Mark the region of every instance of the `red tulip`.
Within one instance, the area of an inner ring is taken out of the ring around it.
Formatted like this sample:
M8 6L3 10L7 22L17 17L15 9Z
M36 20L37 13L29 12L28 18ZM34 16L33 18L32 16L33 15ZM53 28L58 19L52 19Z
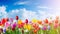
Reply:
M3 23L1 24L5 24L6 21L4 17L1 22Z
M0 22L0 27L2 24L0 20Z
M33 26L35 29L39 28L37 24L33 24Z
M26 18L25 23L28 24L28 19L27 20Z
M37 29L38 30L40 30L39 26Z
M14 29L16 28L12 28L12 31L16 30Z
M34 28L36 25L36 24L32 24Z
M18 18L20 17L16 16L16 20L20 19Z
M18 28L22 28L24 25L24 23L20 23L22 24L18 24Z
M21 28L22 27L19 23L18 26L18 28Z
M48 23L48 19L45 19L44 22L47 23Z
M9 22L9 18L5 18L6 23L8 20Z

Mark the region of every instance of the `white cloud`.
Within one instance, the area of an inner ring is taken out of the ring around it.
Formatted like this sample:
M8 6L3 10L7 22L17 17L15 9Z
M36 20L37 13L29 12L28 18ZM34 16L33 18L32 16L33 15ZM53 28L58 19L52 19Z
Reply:
M28 4L28 1L21 2L19 1L13 4L16 5L23 5Z
M23 15L22 15L25 20L26 18L31 20L31 19L39 17L38 16L36 13L36 12L30 10L24 9L23 8L24 12L23 10Z
M28 10L25 8L21 9L19 9L11 10L8 14L9 17L13 17L13 18L17 15L20 17L18 18L25 20L23 19L27 19L31 20L33 18L37 18L38 16L36 13L36 12L29 10Z
M0 6L0 18L3 18L7 16L6 7L7 6Z
M18 15L20 19L24 19L23 20L27 18L28 19L30 20L34 18L39 19L44 19L49 17L53 17L53 18L57 16L60 16L60 10L59 9L55 9L46 11L37 10L37 11L28 10L25 8L21 9L17 9L11 10L7 13L6 11L6 7L4 6L0 6L0 16L1 18L6 17L10 17L15 18L16 15Z
M41 9L39 8L44 9L52 9L52 8L44 6L37 6L38 9Z
M53 7L49 6L51 7L45 6L37 6L38 11L37 9L37 11L41 14L39 15L42 15L42 17L51 17L52 15L53 18L57 16L60 16L60 7L56 6L57 7ZM42 8L42 12L41 10ZM44 11L44 9L45 9L45 10Z
M17 14L20 18L21 19L25 20L23 19L29 19L30 20L34 18L38 19L42 19L42 20L46 18L52 17L53 18L60 15L60 10L59 12L55 11L57 12L51 11L44 11L38 10L36 11L28 10L25 8L21 9L19 9L11 10L8 14L9 17L13 17L14 18Z

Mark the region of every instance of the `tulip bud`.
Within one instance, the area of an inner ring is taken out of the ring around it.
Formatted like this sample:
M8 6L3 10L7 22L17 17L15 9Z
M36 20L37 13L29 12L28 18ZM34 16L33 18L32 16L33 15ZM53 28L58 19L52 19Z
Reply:
M18 18L20 17L16 16L16 20L20 19Z
M2 24L0 20L0 22L0 27Z
M28 24L28 19L27 20L26 18L25 23Z
M5 18L6 22L9 21L9 18Z
M13 22L13 18L10 18L10 21Z
M47 23L48 23L48 19L45 19L44 22Z

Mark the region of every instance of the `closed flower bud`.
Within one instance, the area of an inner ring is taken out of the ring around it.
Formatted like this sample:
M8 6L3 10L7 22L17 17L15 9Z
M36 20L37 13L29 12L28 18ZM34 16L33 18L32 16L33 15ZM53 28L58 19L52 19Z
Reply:
M20 17L16 16L16 20L20 19L18 18Z

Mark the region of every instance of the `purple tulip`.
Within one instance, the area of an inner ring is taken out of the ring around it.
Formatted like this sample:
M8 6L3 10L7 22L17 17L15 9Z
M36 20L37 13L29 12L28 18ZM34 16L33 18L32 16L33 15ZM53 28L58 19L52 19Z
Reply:
M13 18L10 18L10 21L13 22Z
M42 29L45 30L48 28L45 26L44 25Z
M3 33L7 32L6 31L6 28L3 28Z
M15 22L13 25L13 28L15 28L17 24Z

